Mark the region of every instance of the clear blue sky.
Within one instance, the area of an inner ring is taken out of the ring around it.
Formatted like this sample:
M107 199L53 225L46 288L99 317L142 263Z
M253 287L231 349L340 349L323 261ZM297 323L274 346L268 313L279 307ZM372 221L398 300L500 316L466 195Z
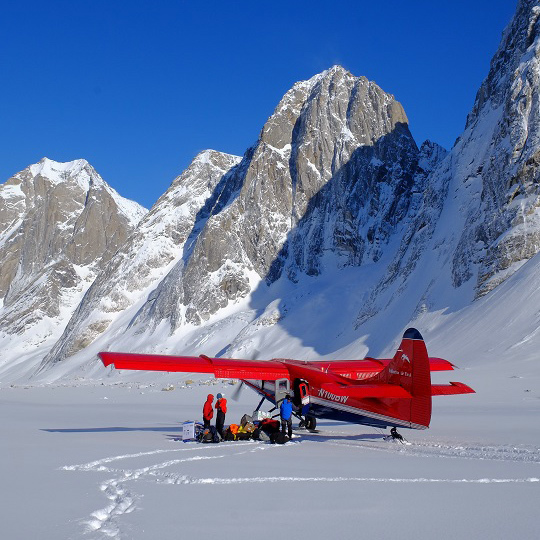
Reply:
M517 0L423 1L389 0L380 2L330 0L251 2L243 1L150 0L34 1L4 2L0 19L0 126L0 182L45 156L60 162L86 158L109 184L123 195L150 207L199 151L208 148L240 155L257 139L260 130L284 93L297 81L306 79L338 63L357 76L364 75L395 96L404 105L417 144L428 138L450 148L462 129L503 31L515 11Z

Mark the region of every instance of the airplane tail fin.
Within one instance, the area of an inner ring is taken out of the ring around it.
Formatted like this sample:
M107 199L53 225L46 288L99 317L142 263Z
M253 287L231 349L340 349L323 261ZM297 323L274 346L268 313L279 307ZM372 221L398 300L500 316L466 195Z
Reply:
M400 386L412 396L408 399L388 400L387 406L391 409L393 416L401 422L395 425L410 424L406 427L421 429L429 427L431 416L431 398L432 394L429 357L424 341L419 331L410 327L404 334L400 345L393 358L384 370L366 382L371 381Z

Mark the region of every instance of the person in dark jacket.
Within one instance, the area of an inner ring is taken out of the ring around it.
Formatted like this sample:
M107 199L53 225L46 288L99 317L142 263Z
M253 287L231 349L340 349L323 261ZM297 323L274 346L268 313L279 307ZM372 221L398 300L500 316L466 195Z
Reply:
M210 422L213 417L213 401L214 397L212 394L208 394L207 399L203 407L203 418L204 428L210 428Z
M224 438L223 429L225 420L225 416L227 411L227 402L224 396L220 393L218 393L215 408L217 412L216 417L216 429L222 439Z
M282 402L280 408L281 430L284 435L287 426L287 433L290 440L292 437L292 417L293 405L291 399L291 395L287 394Z

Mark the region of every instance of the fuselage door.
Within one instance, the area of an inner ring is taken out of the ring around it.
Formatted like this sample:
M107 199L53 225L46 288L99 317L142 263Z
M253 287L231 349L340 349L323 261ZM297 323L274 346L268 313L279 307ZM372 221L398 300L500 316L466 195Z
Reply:
M309 388L307 384L308 383L300 383L299 388L299 390L302 406L308 405L310 402Z

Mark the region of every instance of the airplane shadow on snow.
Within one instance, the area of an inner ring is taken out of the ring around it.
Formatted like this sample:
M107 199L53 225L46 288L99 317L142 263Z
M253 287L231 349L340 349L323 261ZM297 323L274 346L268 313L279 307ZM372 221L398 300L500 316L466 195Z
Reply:
M51 433L98 433L102 432L106 433L111 432L129 432L133 431L162 432L168 432L175 431L182 432L182 426L173 427L169 426L157 427L136 427L114 426L87 428L62 428L56 429L52 428L44 429L40 430Z
M305 431L307 432L294 433L298 436L292 442L301 441L311 441L319 443L334 442L337 440L342 441L357 441L359 442L382 441L384 436L379 434L365 434L349 435L326 433L322 432L318 433L312 433ZM182 441L178 434L170 434L166 437L172 441ZM268 441L258 441L262 444L273 444ZM235 441L224 441L233 445Z
M124 432L168 432L165 436L168 440L175 441L181 441L182 426L175 427L171 426L138 427L116 426L104 426L102 427L74 428L43 428L41 431L52 433L72 434L77 433L101 433ZM311 433L307 431L296 432L297 438L294 440L311 441L321 443L338 440L343 441L381 441L384 435L371 433L365 433L353 435L337 434L322 430L317 433ZM327 422L323 426L336 426L341 424L337 422Z

